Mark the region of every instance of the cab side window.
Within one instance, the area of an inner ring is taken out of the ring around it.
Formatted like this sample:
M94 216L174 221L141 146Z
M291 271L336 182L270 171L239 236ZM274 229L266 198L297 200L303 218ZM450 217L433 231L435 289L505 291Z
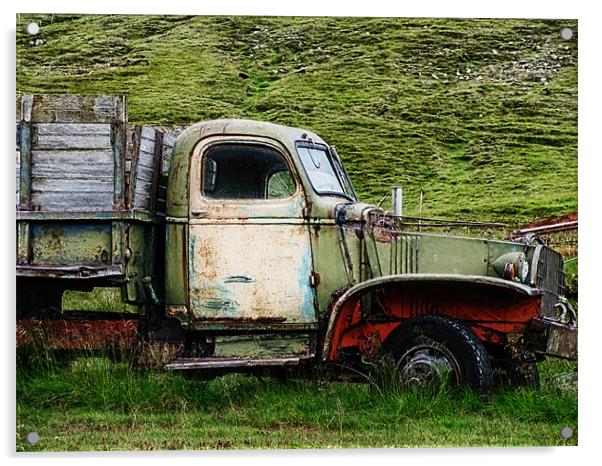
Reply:
M278 152L270 148L253 145L228 144L212 147L205 153L202 168L202 193L204 197L211 199L278 199L290 197L295 191L296 187L294 179L285 161Z

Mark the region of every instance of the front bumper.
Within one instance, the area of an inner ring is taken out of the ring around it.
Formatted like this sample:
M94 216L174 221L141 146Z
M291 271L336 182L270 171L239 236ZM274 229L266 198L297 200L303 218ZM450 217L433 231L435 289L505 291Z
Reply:
M545 317L533 319L530 323L527 331L524 336L525 348L535 353L555 357L573 360L577 360L578 350L577 337L578 333L577 328L574 322L565 323Z

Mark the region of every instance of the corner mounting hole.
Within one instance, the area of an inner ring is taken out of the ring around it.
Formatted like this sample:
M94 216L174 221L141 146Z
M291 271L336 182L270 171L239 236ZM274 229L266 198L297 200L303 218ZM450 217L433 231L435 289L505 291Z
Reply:
M561 28L560 34L561 38L568 41L569 40L573 37L573 32L571 28L566 27L562 29Z
M573 435L573 430L571 427L567 426L566 426L561 429L560 434L563 439L568 439L572 437Z

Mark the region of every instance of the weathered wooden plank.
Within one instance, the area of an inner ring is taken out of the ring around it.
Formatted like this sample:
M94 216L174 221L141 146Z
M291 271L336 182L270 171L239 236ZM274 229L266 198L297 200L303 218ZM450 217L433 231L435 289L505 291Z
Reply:
M38 133L34 143L34 148L38 150L60 150L58 149L67 150L104 149L108 149L112 148L112 143L110 135L101 135L65 134L41 135Z
M146 179L146 177L140 176L138 176L136 182L136 186L137 188L140 183L144 185L144 192L149 191L149 193L153 183L152 177L151 179ZM136 189L136 192L141 192L140 189Z
M18 119L24 122L32 122L32 111L34 103L34 95L23 95L21 98L19 107L20 111L20 114Z
M39 212L52 212L60 210L60 212L69 213L76 213L80 212L84 213L103 212L106 205L105 199L88 199L77 204L70 202L66 208L65 206L65 201L60 199L53 201L45 200L44 207L40 207Z
M51 159L48 161L35 161L32 166L32 170L35 176L39 177L48 176L53 176L59 178L73 176L86 176L88 177L92 175L97 176L108 177L112 179L113 175L112 171L113 167L110 162L95 160L93 165L79 162L77 163L71 163L57 164Z
M43 193L49 193L53 192L62 193L83 193L92 192L113 193L113 179L109 177L109 178L98 180L93 183L88 180L74 179L39 178L34 176L32 188L32 192Z
M138 180L142 180L148 182L152 182L153 180L153 171L152 167L147 167L140 165L138 167L137 174L137 178Z
M163 145L168 147L173 148L174 145L176 140L176 137L170 134L164 133Z
M149 154L154 154L155 147L155 143L154 139L152 140L142 138L139 145L139 149L141 152L145 152Z
M65 212L90 211L106 211L108 206L112 206L112 192L104 193L93 193L89 192L84 195L80 193L54 193L44 192L46 193L32 192L32 204L38 206L40 211L48 211L57 210Z
M135 193L133 206L136 208L141 208L150 210L151 206L150 205L152 198L150 190L152 183L146 182L139 180L138 184L137 184Z
M63 180L66 184L66 186L78 180L83 182L90 186L101 182L111 184L113 183L113 176L107 175L107 171L102 169L102 167L93 167L95 168L85 172L77 171L73 171L69 173L62 173L60 178L56 176L56 172L54 168L50 168L46 171L36 170L36 176L32 177L34 187L39 187L41 182L52 180L59 182Z
M156 131L154 128L147 126L142 126L140 135L142 139L146 139L154 142L155 140L155 135Z
M110 137L111 133L111 125L104 123L36 123L37 135L60 135L64 136L75 135L104 135Z
M43 94L31 96L22 96L32 99L31 122L55 122L70 123L75 122L110 123L116 121L126 121L125 96L121 97L109 95L98 95L94 96L69 94Z
M151 197L145 196L141 196L137 197L133 206L136 209L149 210L150 198Z
M133 207L136 209L146 210L150 210L149 203L150 205L150 197L148 196L138 196L135 203Z
M146 196L138 196L135 201L133 208L137 209L148 210L149 210L150 197Z
M151 193L152 181L148 181L142 180L139 178L137 181L136 188L135 190L136 196L142 195L146 196L150 196Z
M141 150L139 154L139 160L138 164L146 168L152 169L154 166L154 155L153 153L149 153Z
M64 166L73 165L81 166L82 170L84 170L91 165L100 164L113 164L113 153L111 149L107 150L79 151L45 150L32 152L32 164L36 165L47 164L51 164L59 169Z

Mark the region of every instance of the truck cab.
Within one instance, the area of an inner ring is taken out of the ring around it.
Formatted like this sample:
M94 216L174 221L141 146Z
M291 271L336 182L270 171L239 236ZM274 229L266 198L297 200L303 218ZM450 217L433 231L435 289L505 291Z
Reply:
M255 344L262 345L261 340L281 339L285 347L295 340L294 352L286 356L315 357L321 316L325 315L333 291L346 286L348 280L336 239L334 212L337 204L357 201L353 189L337 155L321 138L310 132L267 123L244 120L226 120L200 123L189 128L176 140L169 177L166 218L166 314L179 320L188 331L254 334ZM219 348L227 338L216 336ZM326 241L331 243L326 252L320 250ZM221 353L230 357L243 356L233 353Z

